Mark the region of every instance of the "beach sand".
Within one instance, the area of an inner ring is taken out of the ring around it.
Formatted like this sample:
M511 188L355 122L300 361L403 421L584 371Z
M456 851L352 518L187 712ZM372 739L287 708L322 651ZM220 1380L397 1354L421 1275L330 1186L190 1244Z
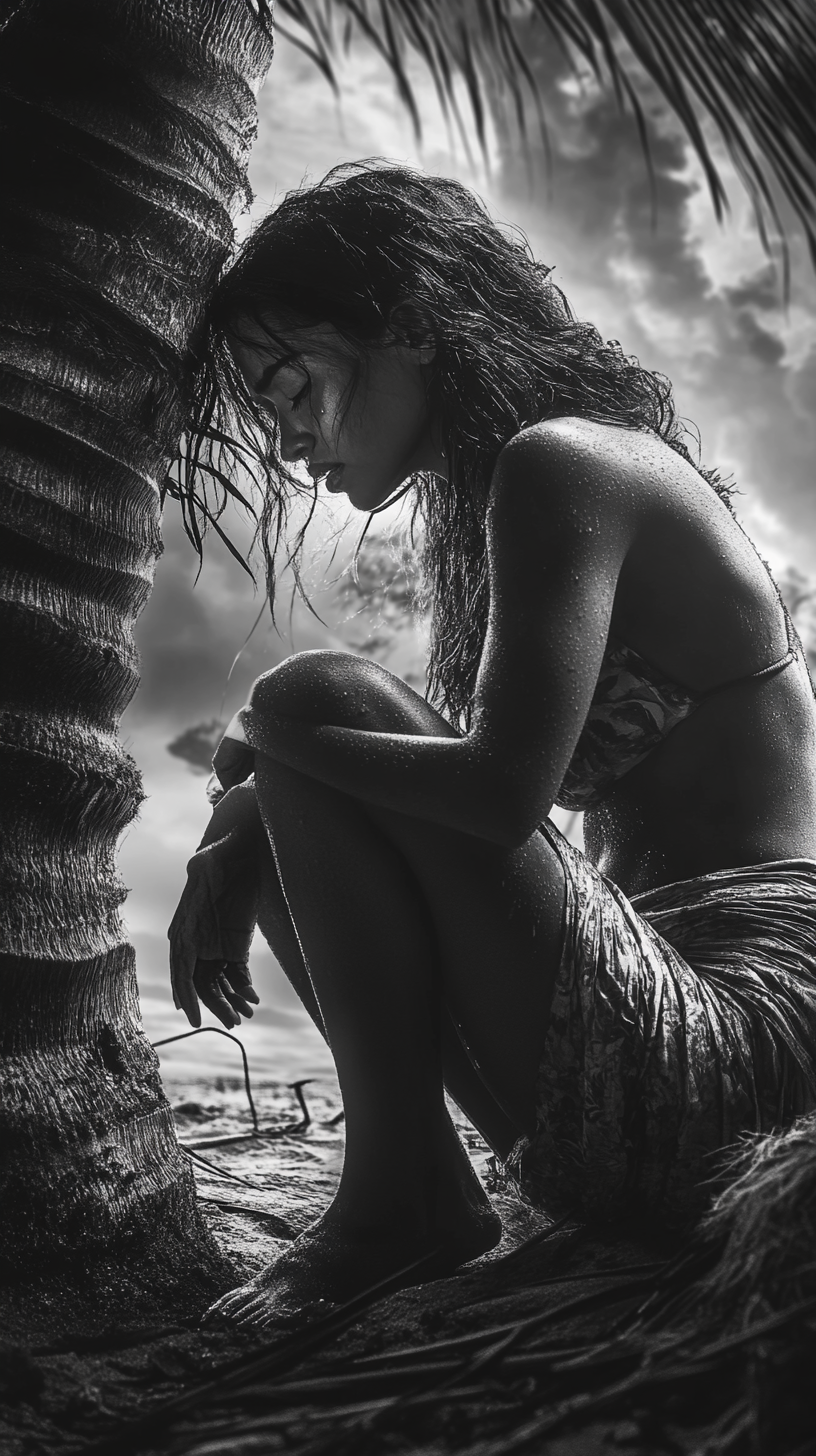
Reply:
M0 1406L0 1456L65 1456L69 1453L171 1453L175 1456L254 1456L281 1450L306 1454L396 1451L501 1456L532 1421L556 1423L549 1434L533 1432L517 1447L567 1456L601 1456L617 1444L633 1456L694 1449L676 1429L665 1435L675 1446L655 1445L652 1408L603 1411L574 1431L562 1412L563 1396L588 1385L551 1372L577 1347L608 1346L609 1331L644 1300L652 1273L671 1252L659 1238L618 1228L594 1233L569 1220L558 1225L520 1199L478 1135L452 1106L457 1127L505 1226L500 1247L444 1279L388 1295L347 1316L314 1309L259 1336L184 1323L159 1329L121 1324L95 1337L0 1351L0 1381L5 1380L5 1404ZM337 1084L325 1077L302 1086L306 1114L295 1089L275 1082L252 1085L260 1134L255 1133L243 1081L221 1077L166 1082L180 1140L194 1162L202 1213L242 1280L254 1274L327 1206L342 1171L343 1130ZM237 1364L239 1368L225 1384L222 1375Z

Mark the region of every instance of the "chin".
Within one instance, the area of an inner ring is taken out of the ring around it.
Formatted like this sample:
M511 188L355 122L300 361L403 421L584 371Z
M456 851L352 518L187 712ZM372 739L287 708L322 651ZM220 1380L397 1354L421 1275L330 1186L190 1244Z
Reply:
M363 512L369 512L386 503L399 487L390 485L387 489L379 489L359 487L346 489L345 493L351 505L356 509Z

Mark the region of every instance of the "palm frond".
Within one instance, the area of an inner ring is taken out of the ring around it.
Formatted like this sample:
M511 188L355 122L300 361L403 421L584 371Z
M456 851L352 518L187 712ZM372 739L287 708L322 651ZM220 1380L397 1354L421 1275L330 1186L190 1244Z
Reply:
M406 65L406 54L412 50L428 69L444 107L456 115L455 80L463 79L477 135L484 146L488 98L510 100L522 138L531 103L546 144L543 100L521 43L522 30L535 18L576 67L588 68L602 84L613 88L621 105L632 107L648 164L648 136L641 103L644 72L681 124L705 174L717 217L728 207L725 188L709 144L706 123L714 125L753 203L763 240L785 239L781 202L800 220L816 264L816 11L810 0L674 0L670 6L665 0L278 0L278 11L305 34L301 42L334 85L334 19L342 20L346 40L356 32L377 50L395 75L399 95L420 134L421 120Z

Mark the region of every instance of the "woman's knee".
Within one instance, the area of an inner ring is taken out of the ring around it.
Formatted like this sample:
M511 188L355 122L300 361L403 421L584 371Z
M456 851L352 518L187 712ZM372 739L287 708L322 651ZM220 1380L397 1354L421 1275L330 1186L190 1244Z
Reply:
M376 662L350 653L319 649L293 655L257 679L250 695L250 706L258 713L268 710L280 716L295 717L303 721L384 732L401 732L433 736L452 735L454 731L429 704L400 679Z

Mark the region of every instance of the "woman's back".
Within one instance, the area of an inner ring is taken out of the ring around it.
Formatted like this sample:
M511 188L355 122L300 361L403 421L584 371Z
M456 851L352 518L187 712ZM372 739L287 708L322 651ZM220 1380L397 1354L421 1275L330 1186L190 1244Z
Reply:
M680 686L693 707L640 762L623 774L585 818L585 837L592 859L628 893L717 869L816 854L816 705L802 649L792 640L780 599L761 559L723 502L692 467L661 441L586 421L568 420L544 427L566 432L613 464L620 454L622 479L610 483L609 510L630 512L634 521L633 537L620 571L611 614L610 637L640 656L664 678ZM792 645L794 660L771 676L761 676L762 670L784 662Z

